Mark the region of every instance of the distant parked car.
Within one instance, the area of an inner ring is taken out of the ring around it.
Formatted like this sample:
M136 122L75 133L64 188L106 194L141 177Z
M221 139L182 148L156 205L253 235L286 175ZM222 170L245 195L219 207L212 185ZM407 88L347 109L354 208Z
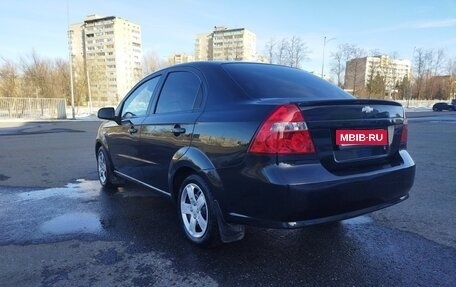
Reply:
M456 109L456 101L454 100L453 99L451 104L449 104L445 102L439 102L433 105L432 110L435 111L440 111L438 112L445 110L451 111L455 111Z
M98 117L107 120L100 125L94 151L97 155L99 180L102 186L108 188L116 187L121 179L136 182L176 202L179 223L185 236L194 244L205 245L219 238L225 243L243 238L245 224L273 228L296 228L351 218L396 204L406 199L414 181L415 164L407 151L407 121L402 105L392 101L357 99L328 82L299 69L269 64L230 62L193 62L174 66L158 71L139 82L127 95L117 108L103 108L98 111Z

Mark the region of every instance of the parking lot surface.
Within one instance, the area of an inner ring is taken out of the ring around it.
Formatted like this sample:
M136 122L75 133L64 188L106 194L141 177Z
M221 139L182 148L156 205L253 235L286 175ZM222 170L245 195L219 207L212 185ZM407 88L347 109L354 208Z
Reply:
M34 122L26 123L0 123L0 286L307 286L456 286L456 189L455 182L456 166L454 159L456 152L456 113L409 113L409 150L417 165L416 181L408 200L393 207L342 222L296 230L276 230L247 227L245 240L208 249L200 249L187 242L178 227L177 212L172 203L136 185L127 185L114 194L102 191L96 177L94 141L99 121Z

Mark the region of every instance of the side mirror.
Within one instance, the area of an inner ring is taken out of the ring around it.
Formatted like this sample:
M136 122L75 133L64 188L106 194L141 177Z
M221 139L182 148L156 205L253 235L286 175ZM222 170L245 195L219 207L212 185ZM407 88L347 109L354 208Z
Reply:
M110 107L106 107L98 110L97 118L102 119L114 121L118 122L117 121L117 117L116 117L114 108Z

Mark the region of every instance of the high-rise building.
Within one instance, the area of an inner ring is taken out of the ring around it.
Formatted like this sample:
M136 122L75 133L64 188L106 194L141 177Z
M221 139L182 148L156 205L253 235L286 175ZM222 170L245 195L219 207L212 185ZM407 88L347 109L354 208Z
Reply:
M204 34L198 34L195 43L195 60L223 60L246 61L257 61L256 48L256 35L252 32L244 28L229 29L225 27L219 27L215 26L213 32Z
M115 16L104 17L97 15L91 15L86 17L84 22L71 25L69 32L70 53L72 57L72 62L75 79L81 78L85 77L89 87L88 92L92 101L92 105L98 107L106 105L116 105L120 100L128 91L142 76L141 55L142 55L141 44L141 29L139 25Z
M410 79L411 63L409 60L400 60L392 59L385 55L357 58L351 60L346 63L345 80L345 89L349 91L359 91L362 89L366 88L370 81L374 81L376 77L380 76L384 83L386 93L391 93L394 89L396 85L404 80L404 76Z

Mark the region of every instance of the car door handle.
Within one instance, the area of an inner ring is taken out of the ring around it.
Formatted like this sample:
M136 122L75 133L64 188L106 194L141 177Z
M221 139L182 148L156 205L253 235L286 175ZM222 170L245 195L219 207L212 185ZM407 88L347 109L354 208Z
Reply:
M172 129L172 133L176 136L181 135L179 134L183 134L187 131L186 130L185 128L182 128L178 125L177 125Z
M130 134L133 134L138 132L138 131L135 127L131 126L129 130L128 130Z

